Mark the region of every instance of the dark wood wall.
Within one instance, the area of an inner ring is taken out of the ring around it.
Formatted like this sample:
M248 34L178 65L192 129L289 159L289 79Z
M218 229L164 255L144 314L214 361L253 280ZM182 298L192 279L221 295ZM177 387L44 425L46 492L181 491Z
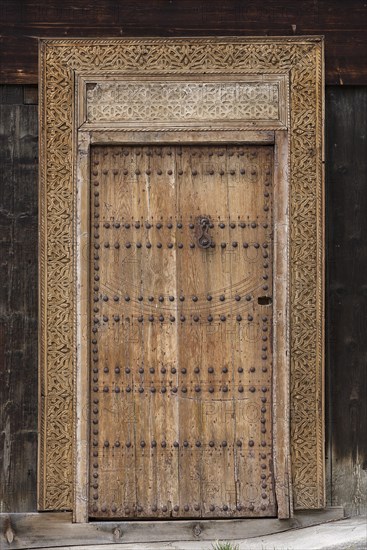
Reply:
M2 69L2 83L37 83L37 37L96 37L224 35L325 35L326 84L367 84L367 65L365 61L367 46L366 20L367 8L365 0L251 0L61 0L1 0L1 10L0 14L2 43L0 62Z
M345 506L348 513L361 513L367 510L366 370L367 350L367 239L367 166L366 143L367 87L340 84L367 84L366 43L366 1L359 0L271 0L267 2L236 0L134 0L50 0L46 2L26 0L0 0L0 19L2 26L0 58L0 319L0 512L36 511L37 408L37 88L28 84L37 82L37 36L259 35L325 34L326 72L328 86L326 92L327 328L327 387L326 391L328 499L329 504Z
M0 304L0 512L34 510L36 506L37 402L37 254L37 168L38 154L37 107L34 103L34 90L21 86L0 86Z
M367 494L367 327L367 87L333 87L326 90L326 198L327 220L326 226L327 246L327 387L329 482L329 498L335 504L346 505L348 511L353 514L366 512Z

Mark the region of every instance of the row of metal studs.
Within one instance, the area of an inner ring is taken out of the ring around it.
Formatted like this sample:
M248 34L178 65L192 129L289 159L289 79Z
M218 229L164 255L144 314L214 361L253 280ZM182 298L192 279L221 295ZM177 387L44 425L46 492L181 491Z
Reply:
M221 506L212 504L208 506L209 511L214 512L215 510L232 513L238 511L246 510L253 511L255 510L255 505L251 503L247 507L243 505L239 504L232 508L225 503ZM140 513L144 512L144 508L139 505L133 505L131 511L129 507L124 507L123 511L126 515L130 515L130 513ZM150 511L155 512L162 511L163 513L172 512L165 504L159 508L155 505L151 505ZM192 505L194 506L185 505L181 508L186 512L192 510L199 511L205 507L198 504ZM110 511L114 513L121 511L116 505L112 505ZM102 505L100 511L106 513L109 509L107 505ZM177 504L171 508L173 512L179 512L180 508ZM264 511L267 507L263 502L259 508ZM91 509L95 512L99 511L99 507L95 505ZM267 496L262 496L263 499L267 498ZM95 499L99 499L97 495Z
M133 243L129 241L123 244L127 250L134 246L138 249L142 249L144 245L140 242ZM106 241L103 244L104 248L108 249L111 248L120 249L121 246L119 242L110 243ZM245 249L252 247L259 250L260 246L259 243L253 243L243 242L242 247ZM236 240L231 243L228 243L228 246L232 246L235 250L239 244ZM172 249L175 247L175 243L170 242L166 245L168 249ZM161 249L165 247L162 242L156 243L156 248ZM224 249L228 247L226 242L220 242L220 248ZM184 244L182 243L176 243L177 249L184 249ZM151 242L146 242L145 247L149 250L153 246ZM196 245L193 241L189 245L189 249L195 249ZM210 248L216 248L216 243L212 242L210 245ZM267 258L268 254L264 252L262 255L263 258ZM95 234L94 236L97 240L99 238L99 234ZM265 242L262 246L265 248L268 246ZM95 245L96 250L101 247Z
M94 476L98 475L98 452L95 445L95 438L91 447L93 458L91 461L93 469L92 477L92 486L95 491L93 495L94 500L98 500L98 479ZM98 356L98 341L95 334L99 331L96 323L92 328L93 357L93 376L98 378L98 365L96 359ZM98 408L99 399L94 396L92 410L92 425L91 430L94 438L96 437L99 433L95 433L99 420L99 406ZM98 297L99 286L97 286L97 280L99 280L99 274L98 276L99 268L98 262L100 257L98 255L94 257L94 274L95 284L93 289L94 291L94 302ZM94 203L94 218L99 218L99 204ZM99 246L99 244L95 243L94 246ZM96 190L95 195L99 192ZM92 378L92 383L95 383ZM95 181L94 185L96 185Z
M132 222L127 222L121 223L117 221L112 222L108 221L103 222L103 227L107 229L112 228L118 229L121 227L127 229L134 228L139 229L144 227L148 229L154 228L154 224L150 222L146 221L144 224L138 221ZM237 226L243 229L247 227L255 228L259 226L260 224L254 221L252 222L241 222L243 221L237 223ZM161 222L156 222L155 227L160 230L160 229L164 228L164 224ZM226 226L225 222L218 222L217 226L223 230ZM168 229L172 229L175 225L171 222L169 222L165 225ZM182 229L185 224L181 222L177 222L176 225L177 228ZM231 221L228 225L231 229L236 228L236 223ZM94 222L93 226L97 229L100 227L102 222ZM191 222L187 224L190 229L195 229L195 224ZM213 222L209 223L209 228L212 229L216 226ZM268 228L268 223L264 222L262 225L263 228ZM94 193L97 198L99 196L99 192L95 191Z
M125 176L130 174L131 175L138 176L144 174L149 176L152 175L159 175L159 176L167 174L167 175L171 176L176 174L180 176L184 175L188 175L190 172L189 170L184 170L180 168L174 171L173 169L163 170L158 168L153 172L150 168L143 171L138 168L131 171L125 168L121 169L114 168L111 171L114 176L118 175L119 173ZM233 169L227 170L220 169L217 174L221 176L226 175L236 176L235 175L239 174L243 176L247 174L248 170L243 167L237 170ZM215 170L211 169L201 172L195 169L191 169L191 174L193 176L203 175L204 176L211 175L215 175ZM103 169L100 174L97 169L92 171L93 176L97 177L99 175L109 175L109 169ZM258 172L253 169L249 172L251 176L257 176Z
M212 295L207 295L206 297L202 297L194 295L189 296L193 302L197 302L201 300L205 300L210 302L214 299ZM127 303L131 300L141 302L145 299L141 294L136 297L132 297L128 294L124 295L124 299ZM168 299L171 302L175 301L175 296L171 295L166 296L162 295L158 295L158 301L161 303ZM254 298L250 295L243 296L236 294L233 298L236 302L240 302L243 297L246 301L250 301ZM223 294L217 296L213 296L223 303L226 299L230 299L233 297L227 297ZM108 302L111 297L107 294L103 294L101 298L103 302ZM147 296L147 301L154 302L157 298L151 295ZM112 297L113 301L117 302L121 299L119 295L115 295ZM184 295L180 295L178 299L182 302L186 300L186 298ZM94 301L98 302L100 298L98 295ZM268 275L266 274L262 277L268 279Z
M156 320L160 322L164 322L165 318L162 314L155 318L154 315L149 315L147 318L150 323L154 322ZM199 322L201 317L198 315L191 315L192 319L195 323ZM222 314L222 315L217 316L221 322L225 322L227 320L227 316ZM119 322L121 319L120 315L117 314L112 317L115 322ZM102 318L103 322L107 323L110 320L108 315L103 315ZM210 323L216 320L212 315L208 315L207 320ZM170 315L168 320L173 323L177 320L174 316ZM144 316L142 315L137 317L138 322L144 322ZM243 320L242 316L238 314L235 321L240 322ZM100 319L95 317L93 321L96 325L100 323ZM183 315L180 315L180 321L185 322L187 318ZM230 315L228 315L228 319L230 319Z
M144 393L146 390L153 394L157 393L167 393L168 390L172 393L176 393L180 391L185 394L189 391L198 393L207 391L201 386L196 384L194 388L188 388L185 386L180 387L175 386L167 388L164 386L157 389L155 386L145 386L132 387L128 384L125 389L116 385L110 390L116 393L123 393L124 391L127 393ZM210 385L207 390L210 393L218 392L227 393L235 390L235 388L224 385L217 389ZM239 385L237 389L238 393L244 393L246 388L242 385ZM108 385L104 385L102 389L102 393L109 393L110 389ZM248 388L249 393L255 393L256 391L255 385ZM97 386L93 386L93 392L98 393L101 389ZM93 376L93 381L94 383L98 382L98 376ZM267 367L263 367L263 371L267 371ZM265 388L261 388L263 392L268 390Z
M129 367L125 367L124 372L127 374L133 374L133 370ZM114 372L118 375L121 371L120 366L116 365L114 368ZM145 370L144 367L138 367L138 374L144 374ZM200 373L200 367L194 367L193 371L196 375ZM163 374L168 373L166 367L161 367L160 372ZM222 367L221 370L222 373L228 373L229 370L228 367ZM183 367L184 368L179 369L180 373L187 374L187 368ZM250 367L247 372L253 373L257 370L255 367ZM214 373L214 367L209 367L207 372L211 374ZM156 372L154 367L150 367L148 372L152 374ZM171 374L176 374L177 370L174 366L170 370ZM104 366L103 370L106 374L110 370L108 366ZM243 373L244 371L243 367L238 367L237 370L239 373ZM93 347L93 353L98 353L98 349ZM268 358L262 354L262 359L265 360ZM262 371L267 373L267 367L263 366L266 370ZM98 358L97 358L95 362L98 362Z
M193 444L190 445L189 441L185 440L181 445L176 440L172 445L168 445L166 441L163 440L160 444L161 449L169 449L172 447L176 449L184 447L185 448L199 448L204 447L214 448L216 445L214 441L210 441L206 444L198 440ZM144 449L148 444L143 439L138 445L134 445L130 440L125 443L126 448L132 449L139 446ZM108 440L106 440L103 445L105 449L110 448L108 447L120 448L121 443L118 439L112 446ZM232 448L231 444L229 447L227 441L222 441L218 446L225 448L231 449ZM150 448L158 448L158 443L154 440L150 442ZM248 447L251 448L255 446L255 441L251 438L248 442ZM267 442L263 440L258 444L263 448L267 446ZM236 443L236 447L242 447L243 443L240 439ZM96 435L98 434L98 429L95 429L93 433ZM92 477L99 478L98 473Z

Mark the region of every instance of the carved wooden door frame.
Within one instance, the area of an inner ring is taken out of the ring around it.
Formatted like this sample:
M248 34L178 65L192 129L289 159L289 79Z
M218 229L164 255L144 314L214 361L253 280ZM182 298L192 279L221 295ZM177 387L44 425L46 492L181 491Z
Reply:
M133 39L53 39L40 41L40 400L38 501L40 510L73 509L75 521L87 521L88 483L88 284L90 148L93 144L208 143L274 144L275 162L274 181L274 456L278 518L290 517L293 509L316 509L325 507L324 468L324 415L323 392L324 320L323 133L323 41L320 37L270 38L232 38Z

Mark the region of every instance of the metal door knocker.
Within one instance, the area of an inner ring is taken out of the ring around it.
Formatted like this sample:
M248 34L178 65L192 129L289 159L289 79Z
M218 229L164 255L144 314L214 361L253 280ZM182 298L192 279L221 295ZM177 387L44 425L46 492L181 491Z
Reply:
M199 218L199 230L201 233L198 239L198 246L205 249L210 247L212 242L208 232L210 225L210 221L208 217L201 217L203 218Z

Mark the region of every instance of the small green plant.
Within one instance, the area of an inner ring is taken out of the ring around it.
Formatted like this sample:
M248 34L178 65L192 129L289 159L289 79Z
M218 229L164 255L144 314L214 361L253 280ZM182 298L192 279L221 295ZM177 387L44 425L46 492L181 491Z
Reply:
M239 546L238 544L234 544L228 541L216 541L212 546L213 550L239 550Z

